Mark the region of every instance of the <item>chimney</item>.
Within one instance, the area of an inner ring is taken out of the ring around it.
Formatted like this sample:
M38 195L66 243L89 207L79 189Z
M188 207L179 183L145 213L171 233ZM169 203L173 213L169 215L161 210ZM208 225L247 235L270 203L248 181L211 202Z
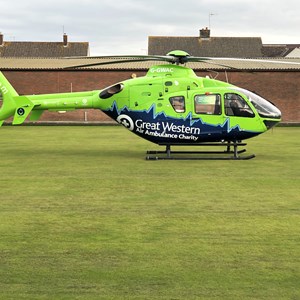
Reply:
M200 32L200 38L209 39L210 37L210 28L209 30L207 26L205 29L201 29Z
M0 46L3 46L4 41L3 38L4 38L2 33L0 31Z
M64 33L63 36L63 45L65 48L68 44L68 37L66 33Z

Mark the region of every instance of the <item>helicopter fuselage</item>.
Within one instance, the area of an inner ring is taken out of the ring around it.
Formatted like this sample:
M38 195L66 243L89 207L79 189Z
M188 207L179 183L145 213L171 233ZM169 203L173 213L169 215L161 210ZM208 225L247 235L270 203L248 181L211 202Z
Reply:
M150 68L146 76L125 81L102 90L97 104L102 111L134 133L145 139L158 144L194 144L206 142L235 141L247 139L264 132L280 121L281 115L279 110L271 103L255 94L227 83L209 78L197 77L193 70L185 67L174 65L159 65Z
M65 111L77 109L99 109L137 135L154 143L171 145L180 144L197 144L205 142L238 141L250 138L264 132L279 122L281 118L281 113L275 106L265 99L251 92L233 85L213 79L196 76L192 69L174 64L152 66L144 77L129 79L101 90L73 93L19 96L4 76L0 73L0 93L3 100L0 106L0 126L8 117L13 116L13 124L22 124L30 113L30 121L37 121L44 110L57 111Z

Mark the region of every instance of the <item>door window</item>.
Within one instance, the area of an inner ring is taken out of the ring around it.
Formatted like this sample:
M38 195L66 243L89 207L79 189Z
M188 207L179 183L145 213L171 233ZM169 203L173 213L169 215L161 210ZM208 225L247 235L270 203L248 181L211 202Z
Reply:
M195 113L199 114L216 115L220 115L221 113L221 109L220 100L221 98L219 94L204 94L202 95L196 95L194 99L195 107Z
M177 96L169 98L169 100L172 106L176 113L177 112L181 113L185 112L185 98L182 96Z
M250 117L254 117L254 114L252 110L246 102L240 95L233 93L226 93L224 96L224 100L225 114L228 116Z

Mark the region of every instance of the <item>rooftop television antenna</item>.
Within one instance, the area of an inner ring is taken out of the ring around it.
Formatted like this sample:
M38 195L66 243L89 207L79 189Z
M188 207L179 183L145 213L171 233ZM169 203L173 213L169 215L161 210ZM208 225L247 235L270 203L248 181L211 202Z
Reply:
M218 15L214 13L209 13L209 29L211 29L211 16Z

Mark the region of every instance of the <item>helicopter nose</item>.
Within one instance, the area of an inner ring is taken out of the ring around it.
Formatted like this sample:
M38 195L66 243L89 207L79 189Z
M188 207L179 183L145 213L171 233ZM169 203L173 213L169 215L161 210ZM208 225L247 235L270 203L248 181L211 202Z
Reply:
M281 121L279 120L265 120L263 121L267 129L268 130L275 126L276 125Z
M267 130L273 127L281 121L281 111L271 102L252 92L246 91L245 92L250 100L250 101L254 107L264 123L267 129Z
M264 107L264 111L263 113L261 109L258 109L260 116L264 118L264 121L263 121L267 129L268 130L272 128L276 125L281 121L281 111L272 103L265 100L266 101L264 104L263 109Z

